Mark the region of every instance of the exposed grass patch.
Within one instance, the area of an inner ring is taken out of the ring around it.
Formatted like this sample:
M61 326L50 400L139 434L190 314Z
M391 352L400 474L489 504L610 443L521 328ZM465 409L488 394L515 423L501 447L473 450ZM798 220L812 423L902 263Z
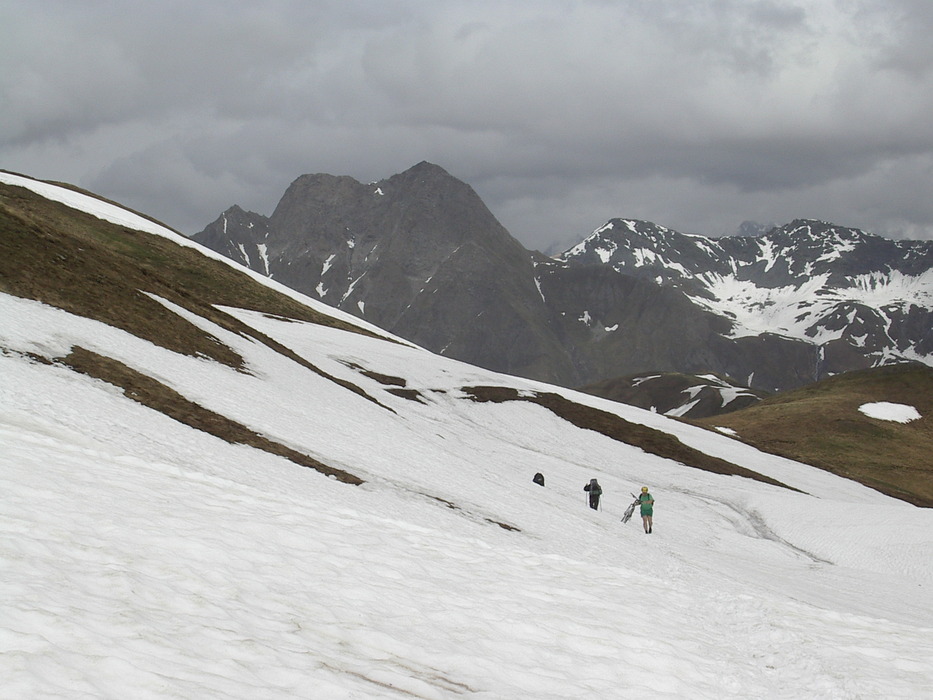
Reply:
M421 403L427 403L421 393L416 390L406 388L407 384L407 380L403 378L385 374L366 369L357 363L343 361L344 365L375 381L388 387L387 392L396 396Z
M460 512L466 512L458 505L446 499L437 496L433 496L426 494L422 494L433 500L441 503L452 510ZM483 517L483 521L488 523L496 525L508 531L515 532L521 532L520 528L511 525L488 517Z
M615 440L638 447L650 454L673 460L688 466L719 474L741 476L774 485L797 490L767 476L709 455L686 445L674 436L649 427L630 422L614 414L577 403L553 393L520 394L516 389L506 387L477 386L462 389L474 400L480 402L529 401L551 410L554 414L580 428L592 430Z
M242 370L244 360L228 347L143 293L148 292L170 301L230 331L256 335L215 306L219 305L251 309L281 318L286 317L370 335L359 328L320 313L251 279L248 275L161 236L140 232L110 223L39 196L24 188L0 184L0 291L35 300L114 326L178 353L209 358Z
M301 466L310 468L344 483L359 485L363 480L345 471L331 467L311 457L263 436L241 424L189 400L176 391L156 380L118 361L79 347L74 347L69 355L59 361L73 370L96 378L123 389L126 396L183 424L222 439L230 443L247 445L287 459Z
M918 364L904 364L853 372L770 397L757 405L733 413L692 422L708 428L720 426L734 430L740 439L764 451L794 459L860 482L891 496L925 507L933 507L933 368ZM876 402L898 403L913 406L922 415L921 419L904 424L870 418L859 412L859 405Z
M229 347L143 292L148 292L172 302L230 332L256 340L331 381L391 411L359 387L329 375L278 342L252 328L217 307L224 306L257 310L272 318L306 321L372 336L369 332L318 312L249 278L246 274L166 238L118 226L44 198L24 188L0 185L0 291L42 302L80 316L98 320L180 354L205 357L245 372L244 359Z
M407 380L403 378L388 375L368 370L361 370L361 374L370 378L384 385L401 387L403 388L407 386Z
M386 374L367 369L358 363L346 361L341 361L344 365L377 382L386 386L400 387L404 389L407 385L407 380L404 378Z
M385 391L391 394L408 400L418 402L424 404L428 403L424 399L421 393L414 389L396 388L390 388Z

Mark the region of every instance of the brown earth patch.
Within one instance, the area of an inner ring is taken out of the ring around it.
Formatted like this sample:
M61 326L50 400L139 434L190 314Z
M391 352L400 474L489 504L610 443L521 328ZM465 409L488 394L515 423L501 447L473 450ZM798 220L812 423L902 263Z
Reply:
M259 311L272 318L304 321L373 336L368 332L317 311L259 283L243 273L192 248L181 246L167 238L118 226L40 196L25 188L0 185L0 291L46 303L74 314L103 322L180 354L206 357L241 371L247 371L243 358L220 340L164 306L144 292L161 297L233 333L256 340L331 381L391 411L359 387L325 373L293 351L221 310L218 305Z
M797 490L772 478L716 457L708 455L683 443L676 437L658 430L628 421L614 414L580 404L553 393L520 394L516 389L506 387L476 386L462 389L473 400L481 402L527 401L546 408L562 419L582 429L592 430L612 439L638 447L648 453L678 462L687 466L718 474L740 476L780 487Z
M118 361L79 347L73 347L71 353L57 361L75 371L101 380L121 388L126 396L183 424L222 439L230 443L247 445L287 459L301 466L310 468L344 483L359 485L363 480L343 470L331 467L311 457L263 436L241 424L189 400L174 390L154 379L137 371Z
M394 388L390 388L386 390L390 394L409 400L424 404L427 403L421 393L414 389Z
M382 384L388 386L407 387L407 380L403 378L384 374L368 370L361 370L361 374Z
M488 523L496 525L508 531L515 532L521 532L520 528L484 516L483 520ZM446 499L436 496L431 496L427 494L422 494L433 500L441 503L452 510L464 512L462 508L456 504Z

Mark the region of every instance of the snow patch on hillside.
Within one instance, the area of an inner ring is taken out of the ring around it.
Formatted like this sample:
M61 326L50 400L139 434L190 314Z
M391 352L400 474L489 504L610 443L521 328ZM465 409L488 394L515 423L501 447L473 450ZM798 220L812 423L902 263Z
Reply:
M907 423L921 418L920 414L915 407L902 404L887 402L865 403L858 408L860 412L869 417L881 420L903 423Z
M849 278L850 285L846 287L834 287L827 285L828 275L811 276L802 284L771 288L763 288L733 275L705 274L700 276L713 298L702 295L690 296L694 302L715 313L733 319L734 325L730 337L737 338L769 332L820 344L842 337L844 330L828 330L821 326L814 335L813 324L843 304L857 304L885 311L891 307L908 308L912 303L933 306L933 269L912 277L893 270L889 276L865 275Z
M256 245L263 265L263 274L267 276L270 274L269 262L268 253L268 247L266 243L261 243Z

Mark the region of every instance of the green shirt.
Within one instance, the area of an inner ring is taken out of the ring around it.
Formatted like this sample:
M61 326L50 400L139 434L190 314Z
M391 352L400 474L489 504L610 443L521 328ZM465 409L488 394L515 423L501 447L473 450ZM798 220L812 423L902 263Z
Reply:
M650 493L642 493L638 498L640 505L640 514L643 516L653 516L653 508L654 500Z

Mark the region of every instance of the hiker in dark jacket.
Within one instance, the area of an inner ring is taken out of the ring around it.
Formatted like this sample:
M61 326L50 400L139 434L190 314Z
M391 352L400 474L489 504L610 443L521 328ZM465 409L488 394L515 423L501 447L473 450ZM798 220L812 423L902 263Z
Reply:
M602 489L597 480L598 479L592 478L588 484L584 486L584 491L589 492L589 506L593 509L598 509L599 505L600 497L602 493Z

